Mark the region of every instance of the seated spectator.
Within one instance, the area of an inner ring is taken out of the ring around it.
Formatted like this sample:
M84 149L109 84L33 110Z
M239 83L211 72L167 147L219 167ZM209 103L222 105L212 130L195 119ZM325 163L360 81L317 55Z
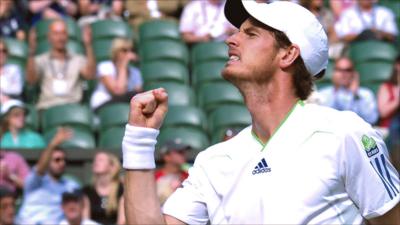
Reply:
M395 62L392 74L388 81L384 82L380 87L377 94L378 102L378 108L380 117L379 126L383 127L388 128L390 124L392 119L396 113L400 112L400 56L398 56Z
M15 152L10 151L6 151L0 148L0 185L6 188L15 193L22 190L24 186L24 181L30 170L28 165L24 158L19 154Z
M214 40L224 40L232 33L236 30L227 20L224 14L224 8L225 0L206 0L204 1L192 1L186 5L183 11L180 21L180 30L183 39L186 43L191 44L202 42L206 42Z
M189 0L170 0L166 1L162 0L143 0L139 1L125 1L125 6L130 15L128 20L133 27L138 28L140 24L148 20L159 18L162 18L179 20L182 9L186 5Z
M398 33L398 32L395 20L395 16L391 10L383 6L376 5L374 0L358 0L357 4L343 12L340 18L335 25L335 29L338 36L341 40L348 42L374 39L375 40L394 41Z
M334 71L332 78L333 85L323 88L319 91L319 95L321 98L321 104L340 110L347 110L355 112L357 114L367 122L373 125L377 122L378 117L377 104L373 92L366 88L359 86L359 75L354 69L352 61L349 58L343 57L336 60Z
M32 15L31 22L31 26L35 25L39 20L46 19L60 19L66 16L70 16L73 17L77 15L78 9L76 4L74 0L41 0L39 1L28 1L30 11Z
M163 163L162 167L155 171L155 177L157 185L157 192L161 203L165 202L165 201L181 184L188 176L188 172L184 169L187 164L187 158L186 154L191 148L191 147L182 143L180 139L176 139L167 141L160 149L161 158Z
M16 201L16 197L14 193L6 187L0 186L0 225L14 225L15 223Z
M22 13L16 9L15 4L15 2L11 0L2 0L2 2L0 5L0 37L9 37L18 39L22 41L26 39L26 35L25 30L27 28L23 17Z
M356 1L354 0L329 0L329 4L330 8L334 14L335 20L336 21L340 18L341 14L347 9L355 5L356 3Z
M83 94L82 79L92 79L95 72L95 62L91 45L91 33L88 27L83 30L83 35L82 39L86 50L86 57L70 53L66 47L68 39L67 28L65 22L61 20L55 20L50 24L48 36L51 47L50 51L34 57L35 46L35 42L30 42L30 54L27 66L27 81L32 85L39 82L41 91L37 106L39 110L46 109L53 106L70 103L79 103L82 99Z
M8 49L3 39L0 39L0 103L3 103L8 100L12 98L16 98L17 99L21 98L23 87L23 75L19 67L13 64L8 64L7 59Z
M143 83L140 70L130 65L130 63L137 61L137 55L133 52L131 40L118 38L113 41L111 49L111 60L99 63L97 67L97 76L100 81L92 95L90 103L92 108L96 111L104 105L119 102L129 102L133 95L142 91L142 85Z
M65 218L65 219L61 221L59 225L99 225L98 223L94 222L95 221L83 217L83 211L84 207L83 198L83 194L80 190L76 190L72 192L64 192L62 196L62 207Z
M123 13L124 9L124 0L78 0L78 5L80 17L78 21L79 26L83 27L98 20L107 19L122 20Z
M89 218L101 224L125 224L124 204L123 195L123 186L121 183L119 174L120 174L121 167L119 159L114 155L107 152L97 152L94 158L92 170L93 176L93 185L84 186L83 191L85 195L84 199L85 203L84 212L85 218Z
M23 200L18 216L18 223L23 224L59 224L64 217L61 205L62 194L68 191L72 191L80 187L75 181L63 177L66 166L66 153L58 147L58 146L73 136L72 132L66 128L59 128L47 147L42 153L36 165L29 174L25 181Z
M34 131L25 128L25 117L28 111L24 104L18 100L9 100L3 104L1 108L1 118L2 118L0 135L1 141L1 148L8 149L22 148L39 149L44 149L46 145L44 140L40 134Z

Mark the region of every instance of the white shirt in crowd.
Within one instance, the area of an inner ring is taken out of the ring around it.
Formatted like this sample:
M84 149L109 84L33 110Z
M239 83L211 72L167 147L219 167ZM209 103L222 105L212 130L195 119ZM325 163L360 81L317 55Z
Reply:
M88 219L83 219L80 225L100 225L100 224L92 220ZM65 219L63 220L58 224L61 225L70 225L68 221Z
M198 154L193 167L189 171L189 177L166 202L162 211L188 224L205 224L210 220L211 224L363 224L363 217L368 219L382 215L395 206L400 200L399 174L389 162L387 149L380 135L368 124L352 112L342 112L326 107L299 102L287 118L265 146L258 140L249 127L230 140L217 144Z
M1 94L8 95L21 95L23 88L23 75L19 67L15 65L11 64L7 64L3 66L2 73L0 76L0 88Z
M225 1L221 1L219 5L212 4L207 0L202 1L192 1L187 4L184 9L180 21L180 32L192 32L196 35L200 36L204 36L210 34L213 39L218 40L225 40L226 37L227 39L226 30L234 28L227 20L224 13L224 5Z
M335 25L335 30L339 38L342 38L347 35L352 34L360 34L363 30L375 28L375 29L389 33L397 36L398 32L394 14L390 9L383 6L375 5L370 12L361 11L358 5L356 5L344 11Z
M92 95L91 99L90 104L92 108L96 108L100 106L106 102L112 99L112 95L108 91L104 84L100 80L101 77L108 76L115 78L117 77L117 69L112 61L105 61L98 64L97 69L97 77L99 81L95 90ZM134 91L134 87L142 87L143 81L141 75L140 70L134 67L129 67L128 82L128 86L127 91Z

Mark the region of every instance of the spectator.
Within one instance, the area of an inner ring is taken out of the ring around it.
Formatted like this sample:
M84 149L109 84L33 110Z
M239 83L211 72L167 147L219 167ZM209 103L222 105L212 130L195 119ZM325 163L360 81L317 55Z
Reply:
M185 6L182 16L180 20L180 31L182 35L183 39L186 43L191 44L202 42L207 42L213 40L223 40L236 30L226 19L223 11L225 2L224 0L206 0L204 1L192 1Z
M22 41L26 39L26 32L25 34L26 25L20 11L17 11L15 6L15 2L11 0L2 0L2 2L0 5L0 37L7 37L16 38Z
M25 181L23 201L18 216L18 222L21 224L59 224L64 217L61 205L62 193L79 188L79 185L74 181L63 177L66 165L65 152L58 147L61 144L73 136L72 132L66 128L59 128L47 147L42 153L37 163L28 176Z
M354 0L330 0L329 2L330 8L332 11L335 17L336 22L340 17L343 12L347 9L355 5L356 3L356 1Z
M374 0L358 0L356 5L344 11L335 25L335 29L338 37L346 42L374 39L388 41L394 41L395 37L398 33L394 15L392 11L384 6L376 5Z
M1 113L2 119L0 135L1 139L1 148L8 149L23 148L38 149L42 149L46 146L45 142L40 134L25 127L25 117L27 113L29 113L25 105L21 101L17 100L9 100L3 104L1 108Z
M124 0L78 0L78 4L80 17L78 21L79 26L83 27L98 20L107 19L121 20L124 10Z
M85 218L89 218L101 224L125 224L125 222L123 192L123 186L121 183L119 174L121 169L121 165L119 159L113 154L106 152L97 152L94 159L92 168L93 178L93 184L89 186L84 186L83 191L85 194L85 210L84 208Z
M32 15L31 22L31 27L40 20L45 19L60 19L66 16L70 16L73 17L77 15L78 9L76 4L74 0L42 0L38 1L28 1L29 9Z
M16 223L14 222L15 216L16 208L15 204L16 198L15 194L10 190L4 187L0 186L0 225L13 225Z
M137 28L141 25L140 24L148 20L158 18L163 18L179 20L183 7L186 5L189 0L171 0L167 1L159 0L142 0L140 1L126 1L125 6L130 15L129 23L134 27Z
M19 67L13 64L8 64L7 59L8 49L4 40L0 38L0 103L3 103L11 98L15 98L19 99L21 97L23 86L23 76Z
M142 91L142 85L143 83L140 71L136 67L130 66L130 63L137 61L137 56L132 49L132 42L126 39L117 38L113 41L111 49L111 61L105 61L100 63L97 67L97 76L100 81L97 86L91 98L91 107L96 111L104 105L117 102L129 102L131 98L134 94Z
M6 151L0 148L0 185L6 188L15 193L23 189L25 179L29 172L29 167L27 163L23 157L17 153L10 151Z
M62 207L65 218L65 219L61 221L59 225L99 225L98 223L94 222L95 221L83 217L83 210L84 206L83 199L83 194L80 190L76 190L72 192L64 192L62 196Z
M76 103L81 101L83 93L82 82L80 75L85 79L92 79L95 69L95 62L91 45L91 33L89 28L84 29L82 38L86 51L86 58L80 55L76 55L69 52L66 47L68 39L67 28L65 22L61 20L55 20L50 24L48 36L51 46L51 50L38 56L34 57L32 53L35 51L35 44L32 40L30 43L30 49L31 53L28 60L27 69L27 81L32 85L40 81L41 91L37 107L39 109L46 109L53 106L70 103Z
M371 124L376 124L378 117L377 104L373 92L366 88L359 86L359 75L354 69L352 61L349 58L343 57L336 60L332 79L333 85L324 88L320 90L319 95L320 95L322 104L339 110L349 110L354 112L357 114L367 122Z
M392 74L388 81L384 82L380 87L378 91L378 107L380 118L379 126L383 127L388 128L390 124L392 119L400 110L400 96L399 98L400 92L400 56L398 56L395 62Z
M163 163L164 163L162 167L155 172L155 177L157 184L157 190L160 201L162 203L175 191L188 176L188 172L184 169L187 163L187 151L191 149L191 147L183 143L179 138L174 140L169 140L160 148L160 152Z

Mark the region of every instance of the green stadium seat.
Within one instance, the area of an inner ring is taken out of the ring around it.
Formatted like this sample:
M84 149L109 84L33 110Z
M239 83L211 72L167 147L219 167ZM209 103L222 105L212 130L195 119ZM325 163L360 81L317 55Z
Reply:
M145 83L169 81L174 82L185 84L189 84L189 73L187 67L186 67L180 63L176 62L166 61L167 62L161 61L155 61L153 62L143 63L141 66L141 73Z
M166 127L190 127L204 131L205 131L207 127L207 123L205 114L204 113L201 109L194 106L170 106L168 110L168 112L164 120L163 124L163 128Z
M42 129L45 131L52 129L59 126L67 126L80 128L83 130L92 131L93 117L92 111L90 109L87 105L73 104L66 104L52 107L44 111L42 118Z
M217 108L210 114L208 124L209 132L212 138L212 143L216 143L222 140L224 134L227 129L233 129L240 130L250 125L252 121L251 116L247 109L243 104L243 106L239 105L228 105L222 106Z
M108 39L117 37L126 38L132 40L134 39L134 35L132 30L130 26L126 23L122 21L108 20L100 20L91 24L93 41L94 40L101 39Z
M24 68L26 63L26 59L28 55L28 47L26 42L20 41L16 39L10 38L5 38L4 40L8 50L8 62L14 62L14 64L16 64L20 65Z
M376 98L379 89L382 84L382 82L374 81L370 81L368 82L364 82L362 85L362 86L370 89L375 95Z
M39 118L38 113L35 106L30 104L25 104L29 112L26 117L25 120L25 125L26 127L36 131L38 131L39 127Z
M217 83L213 83L205 84L200 88L198 96L198 105L205 110L207 114L208 114L218 107L222 105L228 105L233 104L238 105L242 105L244 104L242 96L235 86L227 82L223 83L219 82Z
M173 82L154 82L152 83L143 85L145 90L150 90L162 87L165 88L168 94L168 101L169 105L184 105L186 106L191 105L195 105L195 96L193 90L187 85L177 83Z
M68 38L76 41L80 41L81 39L81 32L79 27L73 18L67 17L64 21L66 22L68 34ZM49 26L53 20L45 19L44 20L40 20L35 26L36 32L36 40L40 41L41 40L47 39L47 35L49 30Z
M100 121L100 130L105 130L112 127L119 126L124 126L128 121L130 107L128 103L117 103L113 104L110 104L103 107L99 109L98 114Z
M371 61L380 61L393 62L397 56L397 51L394 45L386 42L378 41L364 41L360 42L354 43L350 45L349 53L350 57L355 64Z
M67 43L67 49L69 53L84 55L85 55L85 51L82 44L80 42L73 40L69 40ZM38 42L37 48L36 51L36 55L37 55L50 51L51 47L47 39L45 39L43 40Z
M179 140L183 143L192 147L193 150L189 152L189 157L188 155L189 160L193 160L198 153L199 152L205 149L209 146L209 140L205 132L202 132L197 129L186 127L177 128L173 127L168 127L161 130L158 138L158 142L156 148L157 150L156 154L158 155L160 154L158 150L162 145L166 143L166 141L173 140Z
M185 67L188 63L189 59L189 55L187 46L183 42L171 40L157 40L153 41L149 41L139 46L139 53L143 63L162 60L166 61L168 60L171 61L176 61L182 63Z
M148 41L157 40L162 40L169 39L181 41L181 36L179 30L179 26L177 22L173 20L158 19L154 20L153 20L147 21L141 24L139 28L139 33L140 43L143 43Z
M383 82L389 79L391 75L393 68L393 64L389 62L365 62L367 63L362 63L356 64L356 70L359 72L360 76L360 83L363 84L369 82Z
M221 62L218 61L214 62L208 62L202 63L199 65L195 65L193 73L193 83L197 90L198 90L201 85L207 83L223 81L225 82L221 74L222 70L225 66L225 62Z
M102 61L109 60L111 59L111 51L112 43L113 39L102 39L100 40L94 40L92 44L93 49L97 64L98 63Z
M194 46L192 50L192 65L194 66L207 61L218 61L227 62L228 58L228 46L223 42L208 42L204 43L201 43Z
M99 138L99 142L98 147L106 149L115 150L121 150L122 148L122 141L125 131L125 127L123 126L116 126L118 127L114 127L104 130L100 131Z
M95 139L92 133L92 132L85 130L87 129L82 129L75 127L69 127L69 129L71 129L73 133L73 137L69 140L66 141L60 145L61 148L68 149L92 149L96 148ZM53 138L57 130L57 128L56 127L44 132L44 137L47 142L48 142Z

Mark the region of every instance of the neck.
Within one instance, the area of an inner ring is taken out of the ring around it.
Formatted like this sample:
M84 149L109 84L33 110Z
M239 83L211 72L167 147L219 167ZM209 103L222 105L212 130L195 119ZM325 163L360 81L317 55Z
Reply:
M13 137L16 137L21 129L14 127L10 127L9 130Z
M70 225L81 225L82 219L82 217L79 217L73 220L70 220L68 221Z
M181 171L181 167L176 165L177 164L170 164L166 163L164 166L163 171L168 174L177 174Z
M95 186L96 185L98 187L104 188L108 187L111 182L111 180L108 175L109 174L100 174L102 175L97 175L96 182Z
M299 99L295 95L293 89L291 76L287 74L282 74L281 78L277 79L277 76L266 82L250 82L239 88L241 91L248 109L252 117L252 123L253 127L252 130L263 143L267 142L278 128L287 115Z
M54 49L54 47L51 51L51 56L56 59L59 59L64 60L66 58L67 54L66 50L64 49Z

